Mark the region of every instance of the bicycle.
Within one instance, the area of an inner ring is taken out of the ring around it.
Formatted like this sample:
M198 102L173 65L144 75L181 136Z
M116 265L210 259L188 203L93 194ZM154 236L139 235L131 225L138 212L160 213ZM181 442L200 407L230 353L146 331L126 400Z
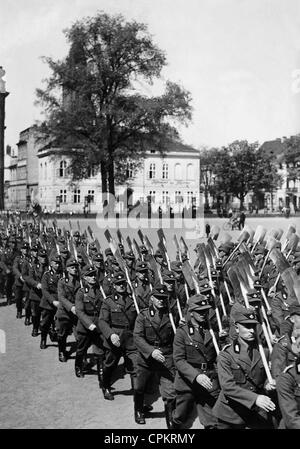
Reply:
M240 219L231 217L228 221L223 224L223 230L227 230L226 231L230 230L239 229L239 220Z

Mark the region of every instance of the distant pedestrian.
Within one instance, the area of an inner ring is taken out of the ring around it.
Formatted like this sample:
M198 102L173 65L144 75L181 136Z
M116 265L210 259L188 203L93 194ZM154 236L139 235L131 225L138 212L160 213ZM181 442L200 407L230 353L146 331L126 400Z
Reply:
M205 230L207 238L209 238L211 228L209 224L207 223L205 226Z
M246 216L244 212L241 212L240 216L239 217L239 230L243 229L244 228Z

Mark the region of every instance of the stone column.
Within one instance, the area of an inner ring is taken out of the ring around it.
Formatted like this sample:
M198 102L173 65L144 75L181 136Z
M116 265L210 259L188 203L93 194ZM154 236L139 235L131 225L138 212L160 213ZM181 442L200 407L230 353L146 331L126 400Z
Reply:
M5 82L1 79L6 73L0 65L0 210L4 210L4 156L5 152L4 150L5 146L4 142L5 122L5 99L9 94L5 88Z

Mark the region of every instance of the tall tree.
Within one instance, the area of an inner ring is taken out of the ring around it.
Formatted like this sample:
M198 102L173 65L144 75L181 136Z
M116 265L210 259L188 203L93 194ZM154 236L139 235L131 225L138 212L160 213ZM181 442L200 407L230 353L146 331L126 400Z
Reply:
M277 172L274 158L270 155L266 155L262 150L258 148L258 142L250 143L246 140L241 141L235 141L227 147L223 149L216 167L216 172L219 182L219 188L223 188L225 192L229 192L240 200L240 209L243 210L245 197L250 191L257 192L262 190L269 191L274 189L280 183L281 179Z
M300 179L300 134L293 136L284 139L285 149L284 160L287 165L287 176L289 180L295 181Z
M53 145L60 148L60 152L69 156L71 160L71 171L73 180L79 180L87 177L89 167L93 165L100 168L102 179L102 194L108 192L114 195L116 178L122 179L122 171L128 159L138 162L143 158L147 149L152 148L164 152L172 140L180 140L174 122L187 124L191 118L190 94L185 89L167 80L164 93L159 96L147 96L140 93L139 88L141 81L151 85L155 79L160 77L161 71L166 64L166 58L163 52L154 44L145 24L133 21L127 22L121 14L116 16L100 13L95 16L86 18L76 22L65 33L70 48L68 56L63 61L56 61L51 58L44 58L51 70L51 76L46 81L46 88L37 90L37 100L44 108L45 120L39 128L46 141L51 139Z

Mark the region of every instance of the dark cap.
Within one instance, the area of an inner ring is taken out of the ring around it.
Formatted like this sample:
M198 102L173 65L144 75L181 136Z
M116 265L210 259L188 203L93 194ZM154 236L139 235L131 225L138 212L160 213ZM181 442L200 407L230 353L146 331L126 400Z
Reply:
M129 251L125 253L125 259L134 260L135 258L134 253L131 251Z
M253 324L258 324L258 323L255 311L251 309L249 309L240 304L236 304L236 306L232 308L231 312L231 316L234 322L234 323L238 323L242 324L246 323Z
M113 283L116 284L121 284L125 282L126 282L126 278L124 274L122 272L118 272L115 276L113 280Z
M29 243L28 242L24 242L21 247L23 249L29 249Z
M77 266L78 266L78 263L75 258L69 258L66 263L66 267Z
M165 270L162 275L163 281L170 282L175 282L176 280L175 276L173 272L168 270Z
M141 253L147 253L147 249L145 245L140 245L139 248Z
M38 245L34 245L31 247L31 251L33 251L37 252L39 250L39 246Z
M158 249L155 251L155 252L154 256L157 257L163 257L162 251Z
M100 253L98 253L94 255L93 254L92 261L98 262L102 262L104 259L102 254Z
M80 237L80 232L79 231L75 231L73 235L75 237Z
M289 313L290 317L292 315L299 315L300 317L300 304L296 302L294 302L290 305L289 309Z
M50 263L52 261L56 262L61 263L61 256L57 254L53 254L50 259Z
M266 251L267 252L266 248L262 245L257 245L257 246L254 251L254 254L257 255L265 255Z
M63 237L58 237L57 242L63 244L67 243L66 242L65 238Z
M135 270L138 272L143 272L148 271L148 267L147 263L140 261L138 261L136 265Z
M121 243L119 243L118 246L120 250L124 250L124 245Z
M93 276L95 275L96 277L97 272L96 268L93 266L89 266L85 268L82 273L82 276Z
M196 295L191 296L188 301L188 311L190 312L195 311L195 312L199 311L200 312L204 310L207 310L211 308L211 306L208 301L204 296L200 294L196 294Z
M69 251L67 247L65 246L63 246L60 250L61 253L67 254Z
M199 283L200 292L201 294L203 293L211 291L211 286L210 288L209 282L207 278L200 280Z
M110 248L106 248L105 251L105 256L113 256L113 253L111 249Z
M151 295L158 299L168 299L168 291L166 286L162 284L156 284L155 288L152 290Z
M171 270L177 272L182 272L182 263L179 261L172 261L170 265L171 266Z
M38 252L38 257L40 257L47 258L48 256L47 251L44 249L40 249Z

